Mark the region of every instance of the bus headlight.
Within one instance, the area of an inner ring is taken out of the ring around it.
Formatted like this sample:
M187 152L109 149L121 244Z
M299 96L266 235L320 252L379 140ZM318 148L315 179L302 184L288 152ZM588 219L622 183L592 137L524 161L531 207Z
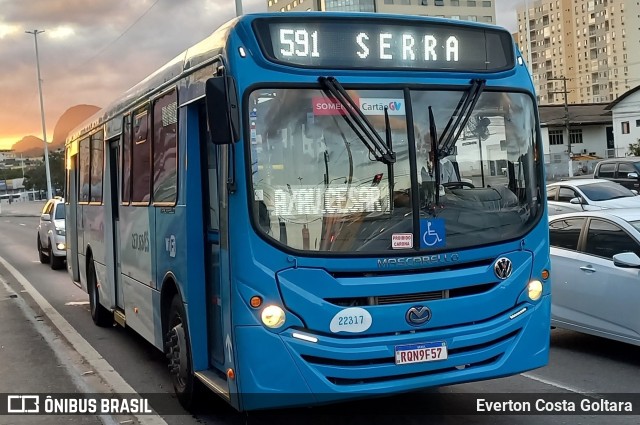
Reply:
M279 328L284 324L285 320L285 314L284 310L280 307L275 305L269 305L262 310L261 317L262 321L264 325L270 328Z
M528 294L529 298L533 301L537 301L541 297L543 290L543 286L541 282L537 280L532 280L534 281L529 282L527 289L528 289Z

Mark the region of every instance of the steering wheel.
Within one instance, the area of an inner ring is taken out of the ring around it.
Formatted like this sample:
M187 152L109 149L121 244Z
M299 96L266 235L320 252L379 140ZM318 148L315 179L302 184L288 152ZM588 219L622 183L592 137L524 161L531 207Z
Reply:
M466 187L474 189L476 187L472 184L468 182L463 181L459 181L457 182L450 182L442 183L442 186L446 188L455 188L459 187L461 188Z

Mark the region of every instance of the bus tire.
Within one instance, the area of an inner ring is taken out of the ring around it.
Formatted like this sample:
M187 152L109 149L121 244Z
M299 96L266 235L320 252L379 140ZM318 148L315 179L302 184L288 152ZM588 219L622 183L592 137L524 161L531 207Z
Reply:
M112 313L99 303L99 292L97 286L97 277L94 264L93 259L89 259L89 263L87 273L87 288L89 296L91 317L95 325L102 327L111 327L113 324L113 317Z
M185 308L180 297L177 293L171 301L167 322L167 331L165 335L165 353L168 360L168 366L175 393L181 405L187 410L191 411L196 407L197 401L197 379L194 374L192 365L190 341L187 324Z
M40 237L38 234L37 241L37 247L38 251L39 259L42 264L46 264L50 261L48 257L45 253L41 243Z

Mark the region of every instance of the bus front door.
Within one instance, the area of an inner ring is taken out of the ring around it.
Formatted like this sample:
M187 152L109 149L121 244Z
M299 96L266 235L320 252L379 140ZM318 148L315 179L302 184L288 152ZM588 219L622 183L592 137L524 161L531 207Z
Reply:
M105 254L107 258L106 264L114 266L108 268L108 278L111 290L111 304L124 311L123 289L121 282L121 275L120 271L121 267L119 255L120 249L120 244L119 240L120 234L119 221L120 197L119 183L120 169L119 165L120 155L119 138L111 141L108 145L107 171L105 192L111 196L105 196L105 219L107 223L112 223L112 226L104 226L107 231L105 237L106 247Z
M66 221L67 261L67 268L73 282L78 283L80 282L78 251L78 240L77 221L78 213L77 198L78 192L77 188L78 180L77 176L78 154L69 155L67 159L68 163L66 172L68 173L67 178L66 209L65 213Z
M218 147L212 143L207 136L207 129L205 107L202 103L198 108L198 115L203 174L202 178L203 192L206 196L203 199L205 214L205 228L207 232L206 261L208 268L204 271L207 275L207 299L211 300L207 307L207 322L209 338L209 359L210 365L221 370L225 370L225 348L223 318L224 300L227 287L223 288L221 284L222 277L221 272L221 245L224 245L223 230L225 221L223 215L226 210L221 211L221 202L219 194L221 189L220 181L225 181L220 178Z

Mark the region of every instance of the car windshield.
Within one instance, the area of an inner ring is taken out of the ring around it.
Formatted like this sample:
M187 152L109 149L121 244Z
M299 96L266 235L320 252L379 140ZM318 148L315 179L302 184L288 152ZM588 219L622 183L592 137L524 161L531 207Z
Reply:
M65 209L64 204L60 203L56 206L55 210L54 219L57 220L59 219L64 220L65 218Z
M603 182L599 183L595 183L580 186L580 189L589 200L596 201L605 201L609 200L636 196L632 192L620 184L612 182Z
M541 214L539 190L540 177L535 148L537 137L533 101L523 93L483 92L468 122L439 161L441 188L435 189L436 165L433 160L428 110L432 108L439 136L446 128L463 95L464 91L412 91L406 99L403 90L346 90L384 141L389 130L396 159L392 165L376 160L345 117L348 113L342 104L319 89L261 89L251 93L247 113L250 118L250 160L252 173L253 217L257 228L272 241L297 250L331 252L372 253L414 248L429 252L477 246L521 237ZM414 211L419 211L420 228L414 229ZM416 160L409 149L411 141L415 143ZM412 200L416 191L419 208L415 209ZM415 233L426 236L414 242Z
M640 220L638 221L632 221L628 222L637 230L640 231Z

